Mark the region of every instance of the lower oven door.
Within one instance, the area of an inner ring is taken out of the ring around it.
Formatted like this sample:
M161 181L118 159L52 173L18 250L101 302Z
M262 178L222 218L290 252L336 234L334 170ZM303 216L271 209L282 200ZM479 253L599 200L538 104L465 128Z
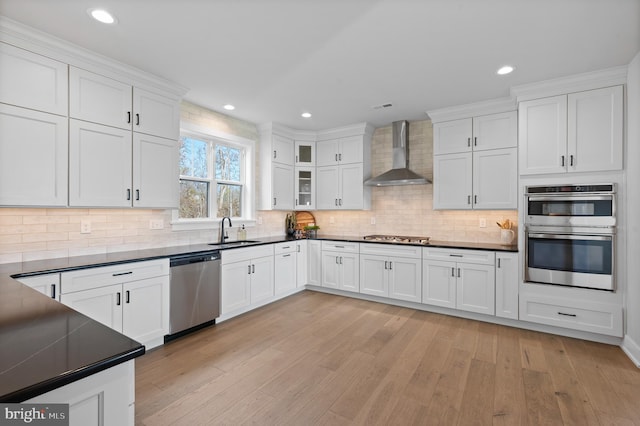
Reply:
M598 234L585 234L577 232L567 232L562 230L553 232L539 232L529 228L526 232L525 255L525 280L529 282L545 283L606 290L615 290L614 267L615 234L610 233L606 235Z

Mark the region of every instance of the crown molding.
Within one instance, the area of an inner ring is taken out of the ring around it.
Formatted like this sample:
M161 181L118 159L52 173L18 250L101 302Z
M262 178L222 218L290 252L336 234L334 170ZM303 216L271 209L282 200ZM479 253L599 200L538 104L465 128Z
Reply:
M127 83L146 89L163 91L173 95L178 99L182 97L188 92L188 88L166 79L96 53L64 40L0 15L0 41L50 58L64 63L91 71L121 81L126 80Z
M626 83L628 66L625 65L591 72L584 73L528 84L521 85L512 87L510 93L518 102L546 97L561 95L576 92L618 85L622 85Z
M433 123L455 120L477 116L505 112L517 110L516 99L511 97L509 98L501 98L478 102L428 111L426 113Z
M277 134L290 139L304 141L318 141L335 139L339 138L359 135L372 136L375 129L371 124L366 122L335 128L317 131L311 131L292 129L280 124L272 122L257 125L258 131L261 137L267 137L272 134Z

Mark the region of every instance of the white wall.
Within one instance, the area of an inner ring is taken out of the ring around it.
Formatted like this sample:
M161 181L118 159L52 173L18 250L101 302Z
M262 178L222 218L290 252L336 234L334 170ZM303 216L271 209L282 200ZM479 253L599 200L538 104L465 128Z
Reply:
M623 348L634 360L640 366L640 261L640 220L638 216L640 209L640 190L638 186L640 182L640 53L638 53L629 65L627 85L627 153L626 157L627 177L627 217L629 218L627 228L627 288L626 307L627 311L626 320L626 333Z

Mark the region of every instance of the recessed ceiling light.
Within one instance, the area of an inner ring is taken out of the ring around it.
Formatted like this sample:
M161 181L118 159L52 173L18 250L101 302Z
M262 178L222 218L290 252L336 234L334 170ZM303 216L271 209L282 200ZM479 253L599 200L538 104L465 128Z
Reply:
M114 16L105 10L103 9L90 9L87 11L89 15L99 22L107 24L115 24L116 20Z
M227 104L222 107L226 110L227 110L231 111L235 109L235 106L230 104Z
M313 115L312 114L308 112L304 112L300 115L304 118L309 118Z
M497 70L497 74L501 75L505 75L511 73L513 70L514 72L514 67L507 65L506 65Z

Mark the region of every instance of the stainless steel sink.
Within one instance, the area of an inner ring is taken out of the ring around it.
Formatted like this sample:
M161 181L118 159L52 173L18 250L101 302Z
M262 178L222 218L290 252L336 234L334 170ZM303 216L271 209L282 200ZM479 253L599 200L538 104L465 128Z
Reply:
M242 241L234 241L222 243L211 243L208 245L223 247L227 247L240 246L249 245L257 243L261 242L260 241L250 240L244 240Z

